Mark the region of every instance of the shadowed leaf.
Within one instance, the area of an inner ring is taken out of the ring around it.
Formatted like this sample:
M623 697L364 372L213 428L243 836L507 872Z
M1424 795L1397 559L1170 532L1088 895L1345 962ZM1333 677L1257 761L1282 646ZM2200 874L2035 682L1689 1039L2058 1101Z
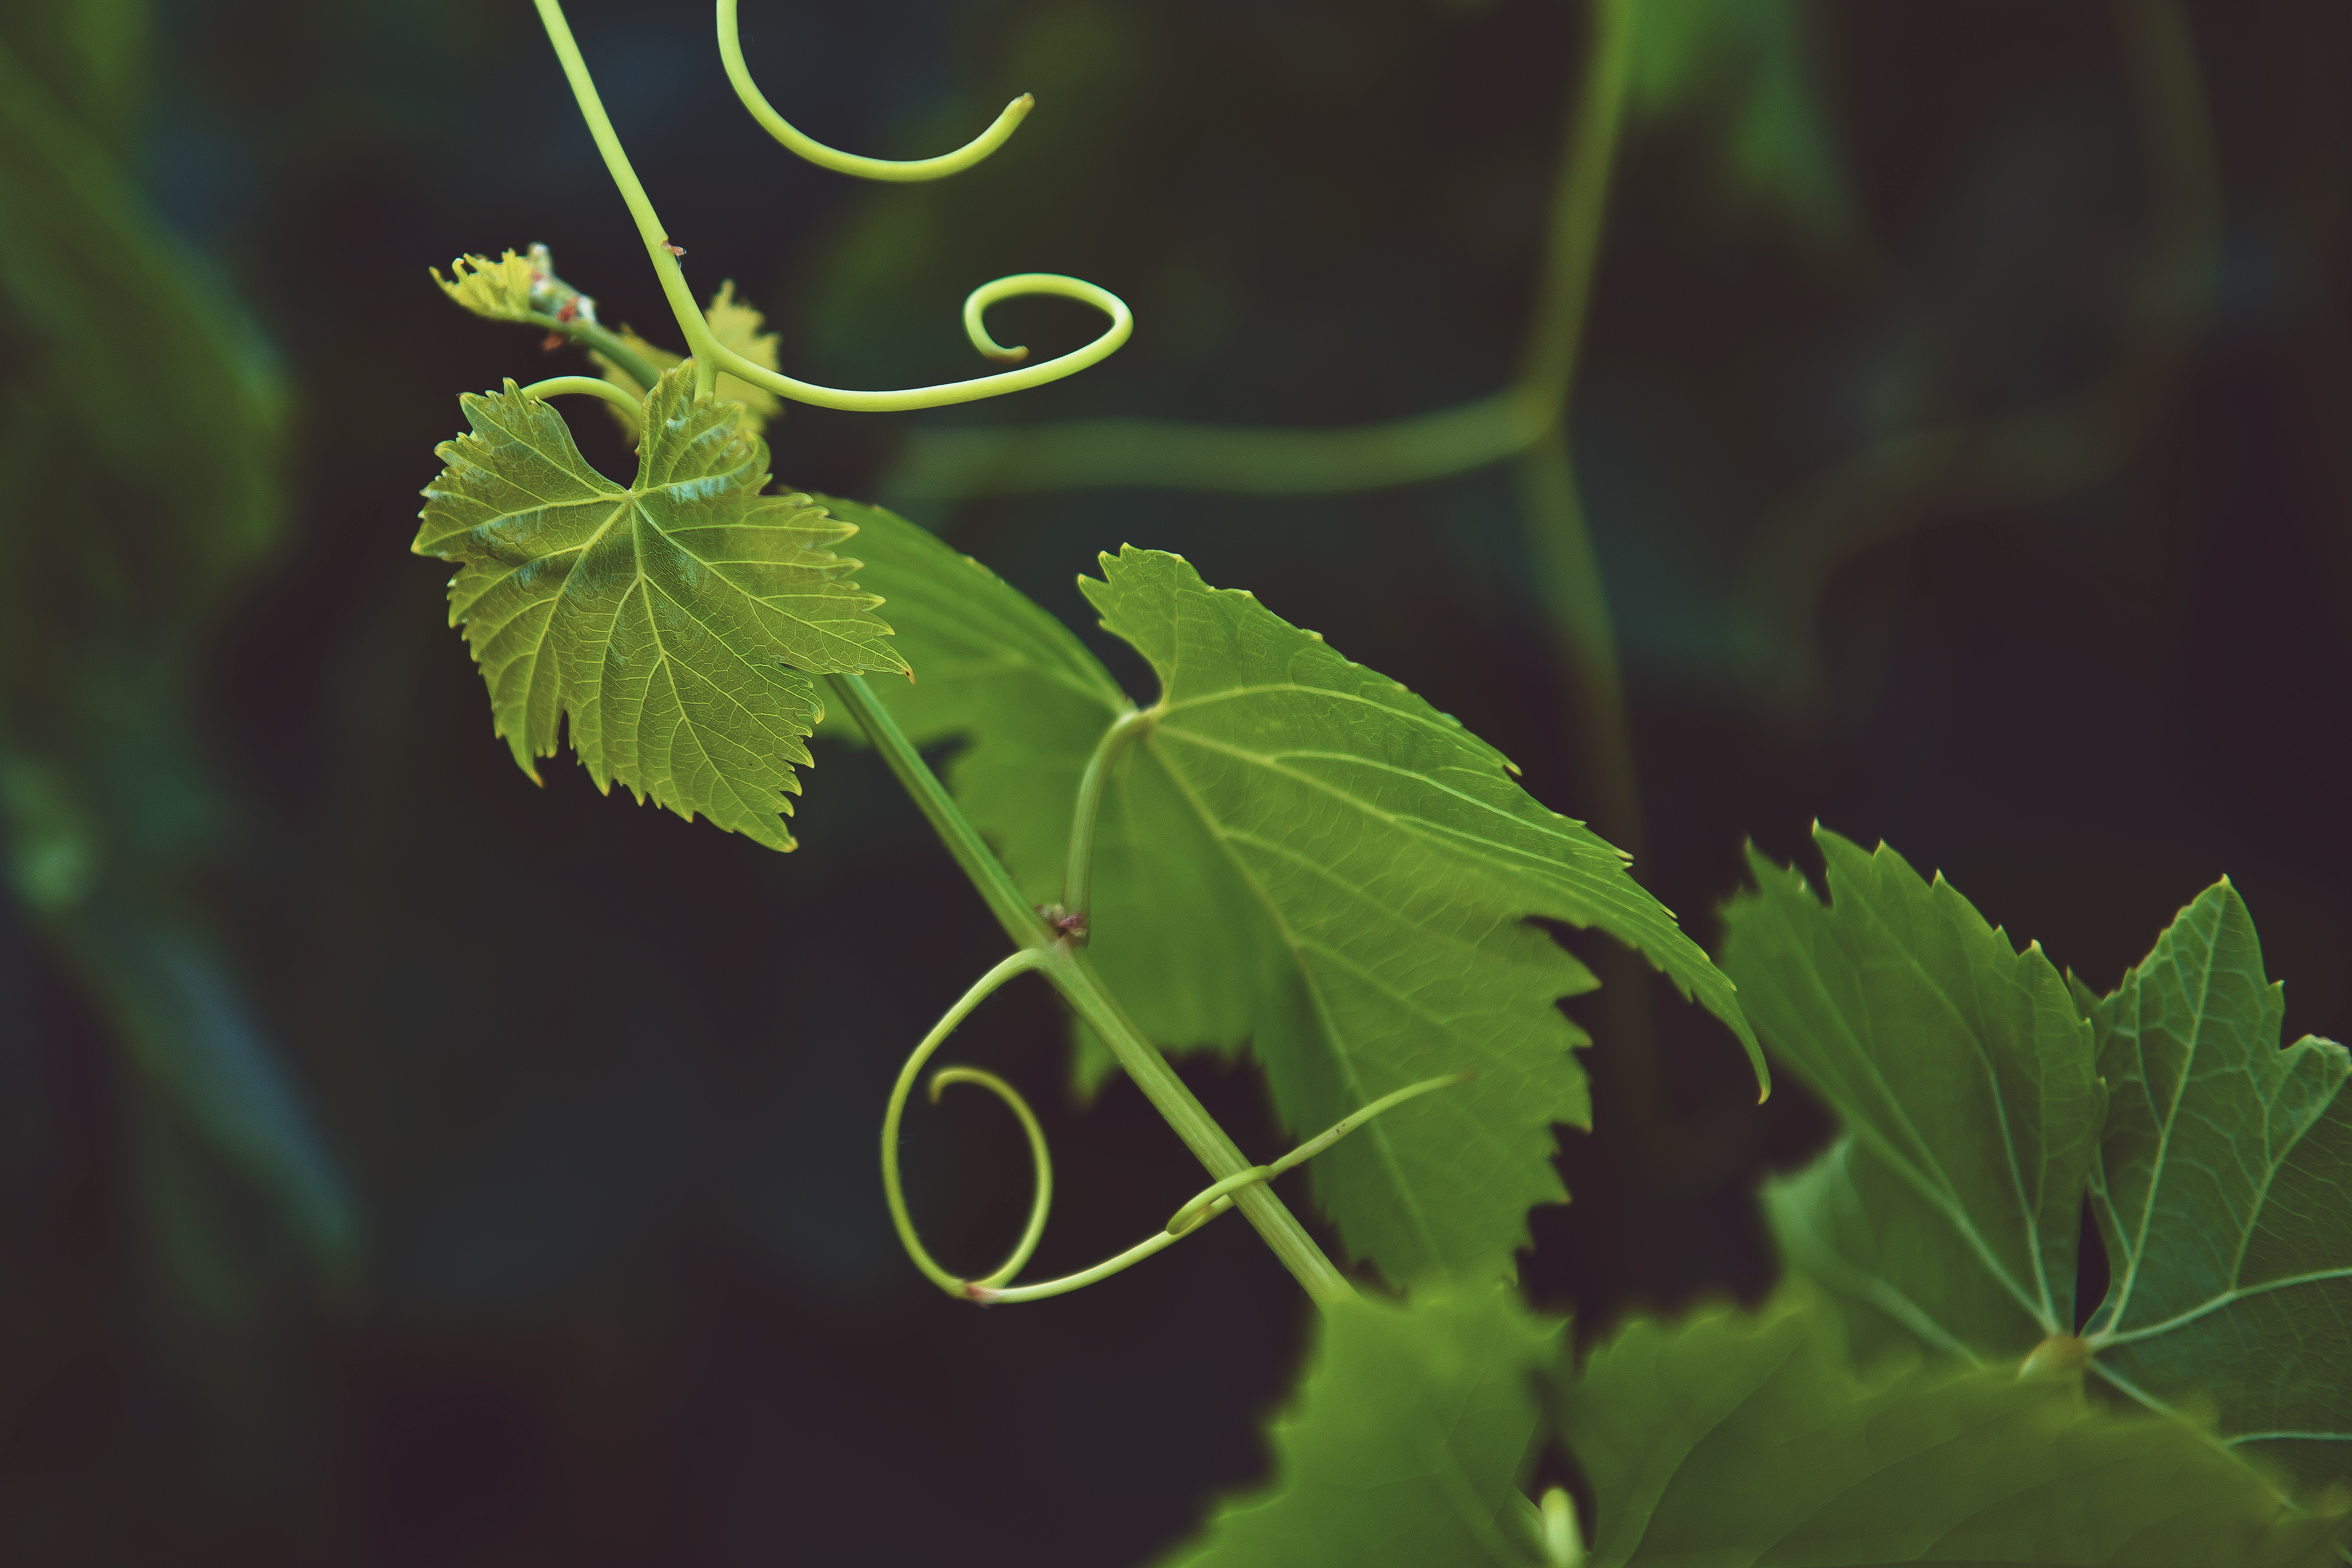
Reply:
M1359 1299L1325 1312L1322 1342L1291 1416L1272 1427L1276 1477L1264 1493L1223 1506L1199 1543L1170 1560L1192 1568L1360 1568L1366 1564L1522 1565L1533 1561L1517 1516L1526 1507L1515 1486L1538 1421L1530 1373L1555 1355L1559 1328L1528 1319L1507 1289L1416 1300L1404 1307Z
M2059 973L2034 945L2020 953L1944 880L1925 881L1889 848L1868 853L1835 834L1816 830L1829 869L1826 908L1799 875L1750 852L1759 888L1727 908L1724 962L1763 1038L1840 1115L1849 1136L1811 1169L1768 1189L1767 1206L1784 1247L1814 1277L1948 1352L1999 1358L2022 1355L2046 1336L2072 1332L2082 1198L2105 1101L2091 1059L2091 1037Z
M2021 1378L2013 1365L1977 1368L1899 1354L1861 1378L1849 1369L1837 1317L1801 1285L1753 1315L1715 1309L1674 1325L1639 1319L1598 1348L1559 1394L1561 1433L1593 1489L1593 1568L1865 1568L1905 1563L2110 1565L2114 1568L2308 1568L2332 1561L2347 1519L2299 1513L2280 1492L2186 1423L2140 1411L2108 1411L2085 1400L2079 1378Z
M2114 1282L2086 1330L2096 1372L2155 1402L2189 1402L2208 1410L2229 1442L2315 1485L2352 1479L2352 1100L2343 1092L2352 1064L2343 1046L2310 1037L2281 1050L2282 987L2265 979L2258 936L2244 903L2225 879L2183 910L2149 954L2095 1010L2099 1063L2112 1097L2094 1181Z

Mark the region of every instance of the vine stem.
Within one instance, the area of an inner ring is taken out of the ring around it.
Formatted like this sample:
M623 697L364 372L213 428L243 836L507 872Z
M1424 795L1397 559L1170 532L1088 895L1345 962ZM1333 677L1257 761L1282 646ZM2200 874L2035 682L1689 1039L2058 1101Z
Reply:
M1124 1012L1081 952L1056 933L1023 895L1008 873L860 674L829 675L831 689L930 824L1013 942L1036 955L1029 962L1108 1046L1131 1079L1215 1181L1242 1175L1255 1168ZM1327 1306L1353 1298L1353 1288L1277 1195L1263 1182L1254 1182L1233 1194L1236 1205L1318 1305Z
M547 314L533 312L524 318L525 324L569 338L581 348L601 354L648 392L659 380L661 372L616 334L598 323L578 320L564 321Z
M625 154L557 0L535 0L537 10L574 94L576 103L641 236L662 290L692 352L698 399L711 396L720 370L781 396L806 404L854 411L886 412L931 407L986 398L1049 383L1090 366L1118 349L1132 333L1132 318L1122 300L1094 284L1056 274L1029 273L996 279L975 290L966 307L966 322L976 349L994 359L1019 358L1015 351L1000 348L971 326L989 304L1014 296L1046 294L1076 299L1101 310L1111 325L1086 346L1043 363L960 382L891 392L854 391L824 387L773 372L720 345L696 302L677 259L678 255Z

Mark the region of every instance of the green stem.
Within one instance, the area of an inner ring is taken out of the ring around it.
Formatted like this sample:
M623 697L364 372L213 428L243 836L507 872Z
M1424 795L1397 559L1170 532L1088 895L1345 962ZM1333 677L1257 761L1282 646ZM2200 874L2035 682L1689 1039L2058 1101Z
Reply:
M1074 812L1071 838L1066 867L1063 909L1066 915L1084 920L1089 909L1092 851L1101 799L1109 771L1130 742L1150 731L1157 709L1127 711L1108 726L1083 771Z
M633 417L641 416L644 402L643 397L634 397L611 383L596 377L578 375L562 375L543 380L520 388L523 395L543 399L557 395L593 395L612 403L628 411Z
M544 313L530 313L521 319L527 324L570 338L576 345L602 355L646 391L650 393L662 373L618 335L599 324L576 319L564 321Z
M705 378L714 384L719 345L683 277L674 254L668 249L669 238L621 145L558 0L535 0L537 10L572 89L579 109L639 233L666 298L698 363L698 395L708 395Z
M1366 1107L1268 1166L1255 1167L1220 1180L1182 1205L1161 1230L1120 1254L1077 1273L1024 1286L999 1287L995 1280L1011 1278L1011 1269L1001 1268L988 1279L971 1282L957 1293L987 1304L1029 1301L1064 1294L1107 1279L1146 1259L1235 1206L1238 1193L1252 1185L1267 1182L1310 1159L1383 1111L1425 1092L1463 1081L1467 1075L1454 1075L1412 1085Z
M1106 1043L1133 1082L1216 1180L1235 1175L1253 1166L1160 1053L1129 1019L1079 951L1057 937L1026 900L943 785L859 675L829 676L831 688L931 824L1015 945L1037 951L1036 966ZM1353 1289L1275 1193L1260 1183L1237 1194L1237 1205L1318 1305L1352 1298Z
M1013 942L1020 948L1040 948L1051 943L1055 935L1015 883L862 676L855 673L828 676L830 687L932 826Z
M1565 423L1594 277L1631 72L1638 15L1633 0L1592 0L1591 34L1586 73L1570 116L1551 203L1542 289L1523 357L1517 385L1544 416L1540 425L1546 432Z

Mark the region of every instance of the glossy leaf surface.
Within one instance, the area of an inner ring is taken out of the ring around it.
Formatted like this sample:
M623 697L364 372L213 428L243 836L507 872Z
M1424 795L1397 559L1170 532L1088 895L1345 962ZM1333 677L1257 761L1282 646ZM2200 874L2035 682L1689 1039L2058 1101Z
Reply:
M526 772L553 750L567 716L574 748L601 789L615 782L688 817L698 813L780 850L793 847L781 821L820 707L810 672L904 669L873 609L878 601L846 579L858 564L829 550L855 531L802 495L765 496L767 449L723 400L692 401L690 374L671 372L654 391L635 480L625 489L590 468L554 408L515 389L462 400L473 431L436 449L449 466L430 489L415 550L462 563L450 589L452 624L462 626L491 692L496 726Z

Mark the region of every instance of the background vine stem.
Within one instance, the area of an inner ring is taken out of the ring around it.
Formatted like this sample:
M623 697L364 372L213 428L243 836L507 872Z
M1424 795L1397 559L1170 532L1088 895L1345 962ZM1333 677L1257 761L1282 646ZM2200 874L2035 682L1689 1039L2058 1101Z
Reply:
M1581 336L1632 68L1638 12L1633 0L1593 0L1590 46L1570 116L1552 193L1538 291L1517 374L1507 388L1452 406L1373 424L1332 428L1276 429L1156 419L1098 419L987 428L922 428L911 431L885 489L888 505L1095 487L1136 487L1264 494L1328 494L1423 482L1491 465L1529 448L1562 425Z
M829 675L829 687L924 815L1008 936L1020 948L1035 952L1034 966L1108 1046L1133 1082L1214 1179L1221 1180L1253 1169L1249 1161L1123 1010L1080 951L1058 936L1030 904L940 781L858 674ZM1318 1306L1353 1298L1351 1286L1275 1192L1260 1182L1236 1194L1236 1205Z

